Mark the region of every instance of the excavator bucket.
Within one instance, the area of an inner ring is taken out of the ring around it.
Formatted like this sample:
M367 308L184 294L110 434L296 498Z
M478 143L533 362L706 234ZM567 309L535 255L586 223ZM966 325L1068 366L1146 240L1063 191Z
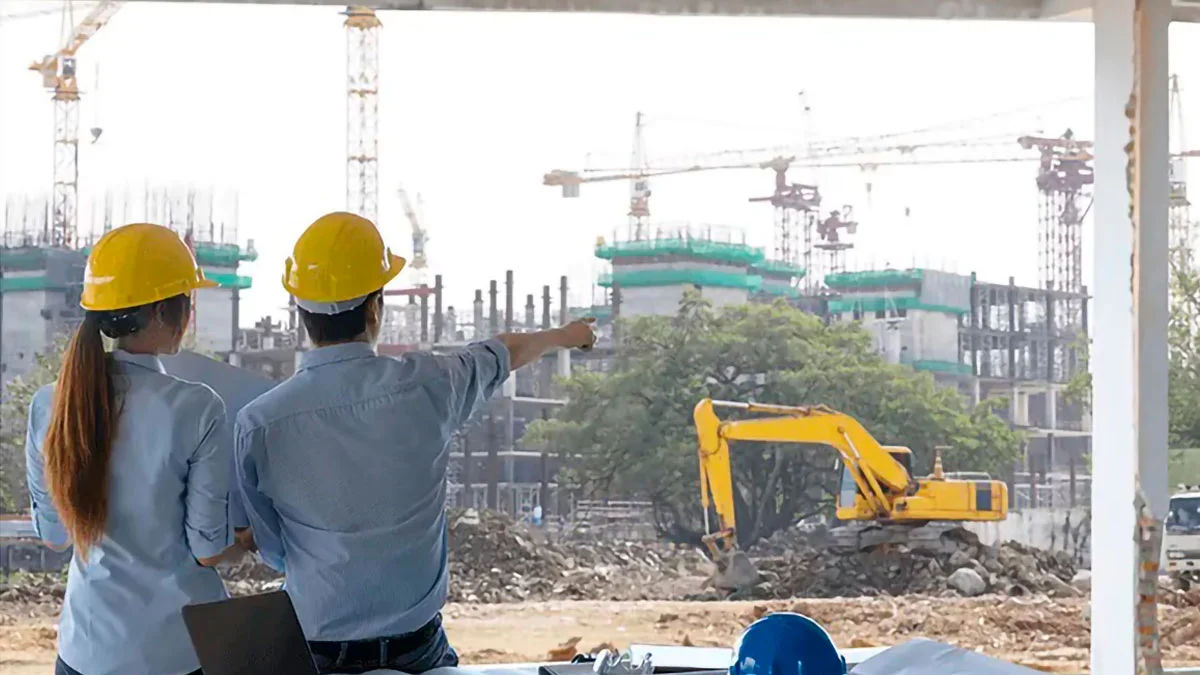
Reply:
M712 577L712 581L717 589L736 591L749 588L758 582L759 575L756 567L747 555L738 549L719 555L714 561L718 569Z

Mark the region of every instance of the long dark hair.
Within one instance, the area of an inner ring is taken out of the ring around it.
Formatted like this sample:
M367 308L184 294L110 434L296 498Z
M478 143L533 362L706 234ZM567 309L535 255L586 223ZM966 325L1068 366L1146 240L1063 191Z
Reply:
M45 466L54 503L78 553L86 560L89 549L103 537L108 513L108 474L119 409L109 357L105 354L102 333L111 338L125 337L145 328L157 313L167 325L183 327L190 310L190 297L181 295L139 307L103 312L88 311L69 343L55 389L51 417L44 444Z

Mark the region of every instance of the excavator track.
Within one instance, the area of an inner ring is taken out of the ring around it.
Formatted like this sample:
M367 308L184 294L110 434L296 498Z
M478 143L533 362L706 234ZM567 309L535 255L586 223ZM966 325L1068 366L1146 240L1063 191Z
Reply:
M903 545L911 550L939 554L949 554L957 550L961 542L969 541L975 536L954 521L933 521L918 524L874 523L856 523L833 528L829 533L832 539L832 547L836 550L846 552L870 550L883 546Z

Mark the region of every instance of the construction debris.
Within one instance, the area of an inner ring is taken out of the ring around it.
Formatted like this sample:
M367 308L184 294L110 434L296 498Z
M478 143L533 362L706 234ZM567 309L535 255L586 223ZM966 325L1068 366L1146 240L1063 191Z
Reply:
M912 549L901 545L878 547L870 551L838 552L826 545L820 534L791 529L779 532L750 549L750 554L760 572L760 582L751 589L733 594L732 598L849 597L865 595L943 594L948 592L971 596L987 592L1017 596L1044 593L1059 597L1074 597L1084 594L1069 583L1076 574L1075 565L1067 554L1047 552L1011 542L996 547L982 544L975 535L963 529L955 529L943 535L940 550Z
M471 509L449 513L450 578L450 600L488 603L558 599L605 599L614 600L669 599L678 596L686 585L672 582L704 576L707 561L696 551L657 544L626 542L553 543L545 540L538 531L525 528L506 516L492 512Z

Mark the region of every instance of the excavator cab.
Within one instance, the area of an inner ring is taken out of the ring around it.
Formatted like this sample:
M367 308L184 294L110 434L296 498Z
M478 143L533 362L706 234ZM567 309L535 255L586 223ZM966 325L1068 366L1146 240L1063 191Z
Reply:
M859 494L859 489L849 468L844 461L839 461L841 472L837 502L837 509L847 509L852 510L856 508L855 494ZM907 471L910 476L914 475L912 467L912 450L903 446L882 446L883 449Z

